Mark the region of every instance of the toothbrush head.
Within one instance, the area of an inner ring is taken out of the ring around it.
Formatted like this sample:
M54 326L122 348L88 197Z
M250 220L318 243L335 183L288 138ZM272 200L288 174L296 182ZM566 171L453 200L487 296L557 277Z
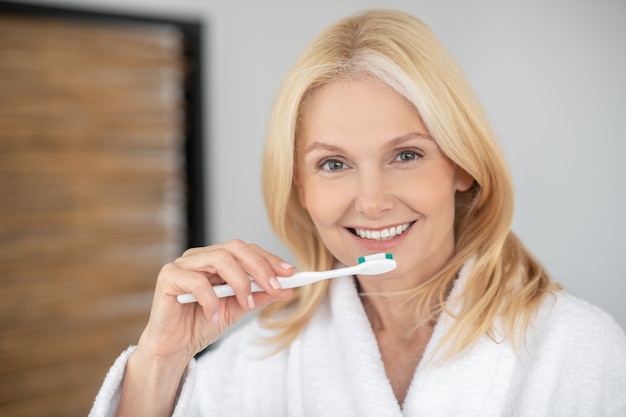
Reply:
M360 264L364 262L376 259L389 259L393 260L393 255L390 253L386 253L382 252L384 253L380 253L367 256L362 256L358 258L358 263Z
M397 265L395 259L394 261L391 253L379 253L359 258L359 264L355 267L359 270L355 273L362 275L376 275L385 273L395 269Z

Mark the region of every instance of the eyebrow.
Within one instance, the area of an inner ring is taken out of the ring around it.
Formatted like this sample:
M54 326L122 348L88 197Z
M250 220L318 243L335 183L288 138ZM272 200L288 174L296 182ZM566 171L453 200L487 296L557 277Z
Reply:
M429 134L417 132L411 132L392 139L385 144L389 147L394 147L399 145L410 140L417 139L422 139L433 140ZM307 154L315 150L326 150L332 152L341 152L343 149L337 146L328 143L316 141L304 148L304 154Z

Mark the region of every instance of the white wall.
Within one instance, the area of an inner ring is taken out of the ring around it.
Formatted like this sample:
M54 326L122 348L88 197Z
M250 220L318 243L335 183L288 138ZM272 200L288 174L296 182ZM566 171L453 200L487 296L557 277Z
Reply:
M373 1L215 0L44 0L43 4L66 5L204 19L207 23L207 80L208 102L206 120L208 141L206 155L211 217L208 226L212 242L238 238L260 244L291 259L272 234L267 224L259 187L260 157L268 112L280 80L307 42L320 30L338 18L365 8L381 7L396 8L413 13L430 25L461 63L479 95L500 136L512 170L517 193L514 229L566 289L610 311L626 329L626 275L622 261L626 223L621 212L626 205L625 192L626 168L621 158L626 154L624 127L626 120L626 24L626 3L620 0L498 1L385 0Z

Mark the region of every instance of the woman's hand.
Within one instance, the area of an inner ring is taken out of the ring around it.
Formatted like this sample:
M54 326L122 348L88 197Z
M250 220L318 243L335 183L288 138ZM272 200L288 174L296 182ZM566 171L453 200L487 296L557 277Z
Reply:
M161 357L184 354L190 358L196 353L215 341L232 325L250 311L278 300L284 300L292 297L292 290L282 290L276 276L288 276L294 273L294 268L278 257L255 245L238 240L234 240L226 243L207 247L190 249L172 263L165 265L162 269L158 278L149 322L140 340L138 348L147 348L154 355ZM235 297L217 298L212 286L227 284L235 289ZM180 304L175 296L186 293L193 294L198 303ZM249 276L253 277L256 283L266 291L252 294Z
M134 352L127 363L122 394L116 416L149 415L153 416L170 415L181 377L189 362L196 353L215 341L232 325L250 311L275 301L289 299L294 290L280 288L276 276L290 276L295 272L293 267L274 255L257 246L235 240L225 243L207 247L190 249L172 263L165 265L161 270L158 277L149 321ZM217 298L212 286L227 283L235 289L235 297ZM176 298L179 294L193 293L198 303L180 304ZM251 293L250 275L266 292Z

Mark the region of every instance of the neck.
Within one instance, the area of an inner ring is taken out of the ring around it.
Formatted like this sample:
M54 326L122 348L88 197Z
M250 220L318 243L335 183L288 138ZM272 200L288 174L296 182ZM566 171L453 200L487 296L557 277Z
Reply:
M411 296L415 289L434 278L444 265L452 254L453 248L439 251L435 255L425 259L418 265L398 276L383 280L357 276L356 280L364 307L373 330L393 334L400 338L409 337L421 328L432 329L434 325L433 313L435 307L434 300ZM424 302L431 305L417 305Z
M385 294L363 291L360 285L358 285L361 299L368 319L375 333L379 333L384 332L387 336L400 342L410 340L424 331L430 332L434 328L435 322L430 314L424 312L420 313L415 301L410 299L404 294L400 293L396 294Z
M431 332L436 323L438 315L436 301L428 298L416 297L410 294L415 287L406 288L394 285L380 286L365 278L354 277L360 297L370 324L375 332L386 332L389 336L399 339L411 339L413 335L424 331ZM445 291L445 298L450 292L454 283L451 281ZM418 303L427 303L427 305L418 305Z

